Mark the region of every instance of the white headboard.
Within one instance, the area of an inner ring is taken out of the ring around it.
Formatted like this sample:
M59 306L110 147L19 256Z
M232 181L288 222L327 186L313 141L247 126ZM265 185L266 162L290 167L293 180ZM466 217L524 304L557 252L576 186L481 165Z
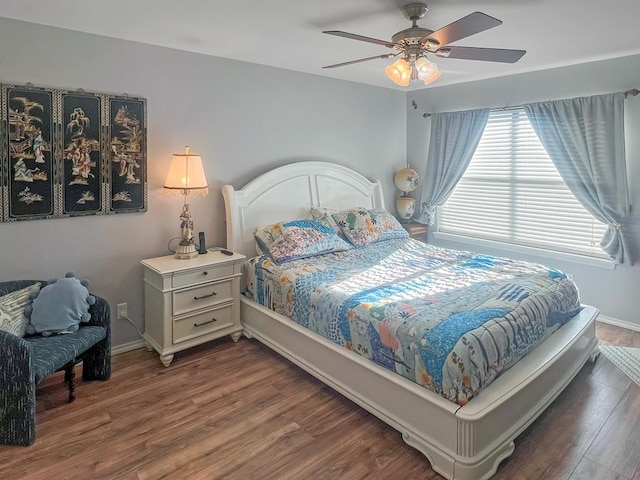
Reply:
M255 241L253 234L257 226L282 221L308 217L310 206L316 206L343 209L359 206L370 208L384 208L383 192L379 182L373 182L349 168L334 164L322 162L298 162L279 167L263 174L253 180L240 190L236 190L230 185L224 185L222 189L226 210L227 248L252 257L255 251Z

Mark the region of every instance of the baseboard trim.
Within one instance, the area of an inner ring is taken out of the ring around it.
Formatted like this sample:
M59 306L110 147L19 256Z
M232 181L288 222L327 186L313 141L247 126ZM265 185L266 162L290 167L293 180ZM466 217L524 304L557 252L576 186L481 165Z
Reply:
M112 348L111 355L113 356L117 355L134 350L144 347L144 344L143 340L138 340L131 342L113 347Z
M638 324L622 320L601 315L599 315L596 320L600 322L619 327L638 332L640 332L640 325Z

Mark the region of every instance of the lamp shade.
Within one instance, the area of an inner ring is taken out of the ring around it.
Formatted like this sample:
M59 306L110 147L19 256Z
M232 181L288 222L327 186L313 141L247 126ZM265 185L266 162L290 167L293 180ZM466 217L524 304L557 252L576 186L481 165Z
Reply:
M432 74L424 79L424 85L429 85L437 80L441 76L441 72L439 70L435 70Z
M188 145L183 153L174 153L167 177L164 186L165 191L178 193L186 195L194 195L201 194L206 195L208 192L208 186L200 155L190 152Z
M400 59L385 68L385 72L389 79L401 86L408 86L410 82L412 69L408 62L404 59Z
M404 193L407 193L413 191L417 188L419 181L419 176L417 172L411 168L407 167L400 170L395 174L394 178L394 182L397 188Z
M429 61L424 57L420 57L415 61L415 65L417 70L418 78L423 81L427 79L433 75L438 70L437 66L433 63Z

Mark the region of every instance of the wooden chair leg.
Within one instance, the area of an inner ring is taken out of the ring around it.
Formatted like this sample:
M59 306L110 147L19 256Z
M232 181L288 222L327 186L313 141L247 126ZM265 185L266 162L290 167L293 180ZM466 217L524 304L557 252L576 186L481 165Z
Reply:
M68 384L69 392L68 402L71 403L75 400L76 395L75 394L75 362L71 362L65 366L65 380Z

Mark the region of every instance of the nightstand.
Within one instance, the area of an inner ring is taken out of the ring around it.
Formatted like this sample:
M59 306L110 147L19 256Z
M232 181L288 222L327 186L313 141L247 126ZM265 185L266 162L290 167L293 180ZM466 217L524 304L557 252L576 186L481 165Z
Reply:
M217 251L211 251L188 260L176 259L173 255L141 260L144 267L145 323L144 342L149 350L154 349L160 354L160 360L166 368L170 365L175 353L229 334L236 343L242 332L239 301L241 269L246 256L236 253L230 256Z
M428 225L423 224L415 222L409 222L407 223L401 223L408 233L411 238L427 243Z

